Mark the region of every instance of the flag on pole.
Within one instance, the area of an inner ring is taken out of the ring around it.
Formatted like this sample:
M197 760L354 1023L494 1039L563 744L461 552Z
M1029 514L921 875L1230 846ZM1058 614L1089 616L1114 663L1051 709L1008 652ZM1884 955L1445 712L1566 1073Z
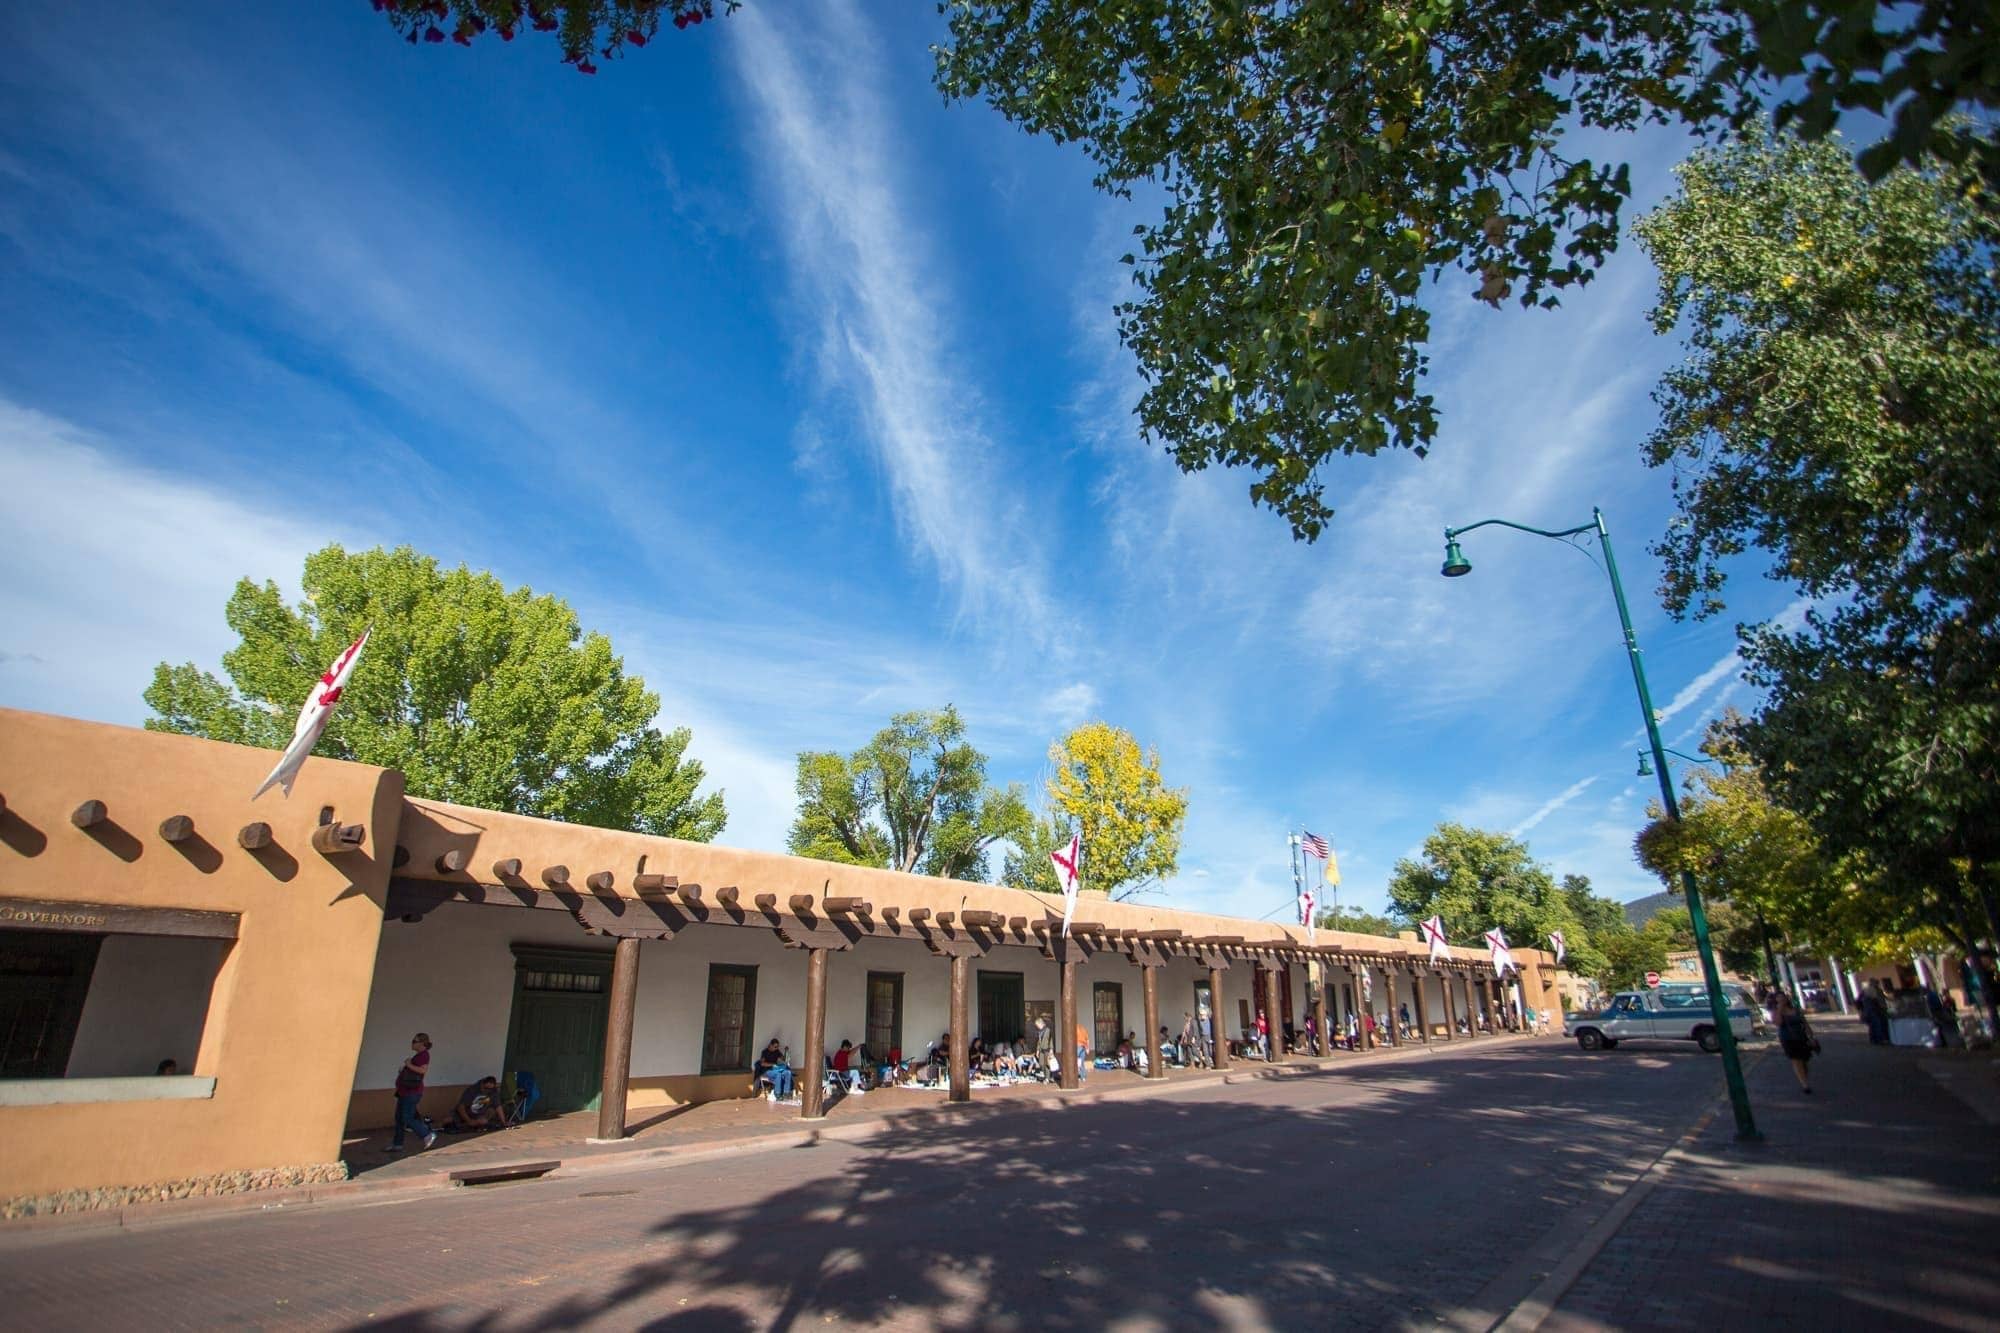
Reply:
M372 630L372 626L353 642L317 680L308 695L295 724L294 735L274 768L252 796L253 801L274 785L279 785L287 798L300 769L325 729L333 709L340 699Z
M1558 964L1563 962L1566 950L1566 943L1564 934L1560 931L1554 931L1549 934L1549 939Z
M1337 887L1340 883L1340 875L1336 859L1330 847L1325 858L1323 878L1326 883Z
M1444 928L1440 916L1435 915L1422 923L1422 931L1429 948L1429 959L1433 964L1442 959L1449 960L1449 951Z
M1307 832L1302 832L1300 838L1301 846L1307 854L1323 860L1330 859L1331 850L1326 838Z
M1496 977L1504 978L1508 970L1513 969L1515 965L1502 929L1497 927L1485 933L1485 939L1489 946Z
M1067 847L1050 853L1050 858L1064 897L1064 910L1062 922L1062 934L1066 939L1073 915L1079 886L1080 834L1074 834Z
M1316 926L1314 918L1315 898L1310 886L1300 888L1298 900L1298 908L1300 915L1300 923L1306 928L1309 944L1315 940Z

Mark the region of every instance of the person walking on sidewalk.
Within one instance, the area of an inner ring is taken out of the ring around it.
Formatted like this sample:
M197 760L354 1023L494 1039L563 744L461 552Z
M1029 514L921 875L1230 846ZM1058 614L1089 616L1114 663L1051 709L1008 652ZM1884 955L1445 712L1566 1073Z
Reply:
M394 1153L404 1151L406 1130L420 1141L424 1149L433 1146L436 1136L418 1114L417 1109L424 1093L425 1079L430 1061L431 1041L427 1033L420 1032L412 1038L413 1053L399 1067L394 1086L396 1105L393 1139L386 1151Z
M1779 1043L1804 1093L1812 1094L1809 1073L1809 1064L1819 1045L1804 1015L1788 992L1779 990L1774 1010Z

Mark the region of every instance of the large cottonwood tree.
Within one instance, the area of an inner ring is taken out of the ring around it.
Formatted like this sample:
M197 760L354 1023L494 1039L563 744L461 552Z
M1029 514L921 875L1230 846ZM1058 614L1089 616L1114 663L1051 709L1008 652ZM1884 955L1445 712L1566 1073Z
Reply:
M412 794L493 809L700 841L716 837L727 819L722 792L699 794L704 767L688 755L689 730L656 728L660 699L629 673L604 634L585 631L566 602L522 588L509 590L490 573L447 568L407 546L350 553L334 544L305 558L301 602L288 606L275 583L240 580L224 611L240 642L222 656L227 683L193 664L160 664L143 697L158 715L145 723L151 729L280 749L289 742L297 710L327 664L371 625L369 644L314 753L402 770Z
M793 853L819 859L969 880L983 880L988 874L988 850L998 841L1019 841L1031 820L1018 787L995 788L985 781L987 758L965 739L965 724L953 706L941 710L899 713L864 746L850 754L810 750L798 755L797 788L800 803L787 843Z

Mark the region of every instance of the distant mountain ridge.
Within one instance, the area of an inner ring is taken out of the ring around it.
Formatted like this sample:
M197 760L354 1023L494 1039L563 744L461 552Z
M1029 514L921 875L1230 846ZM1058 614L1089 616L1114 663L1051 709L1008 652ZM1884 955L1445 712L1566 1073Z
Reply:
M1662 911L1681 905L1680 895L1663 891L1626 902L1623 906L1624 917L1628 925L1635 929L1642 927L1651 919Z

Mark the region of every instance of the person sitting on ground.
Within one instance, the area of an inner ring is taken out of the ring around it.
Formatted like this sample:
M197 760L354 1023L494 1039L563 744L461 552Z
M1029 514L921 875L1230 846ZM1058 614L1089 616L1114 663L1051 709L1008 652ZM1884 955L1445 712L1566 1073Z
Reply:
M1127 1034L1118 1044L1115 1057L1119 1068L1133 1068L1133 1048L1131 1034Z
M760 1083L769 1085L771 1102L789 1101L793 1090L793 1074L778 1038L773 1036L756 1063L752 1089Z
M988 1072L990 1068L991 1057L983 1037L973 1037L968 1046L967 1064L969 1073L976 1075Z
M836 1076L836 1081L845 1085L848 1091L858 1094L865 1090L861 1069L856 1065L854 1048L850 1039L843 1039L832 1057L832 1068Z
M880 1061L872 1052L867 1043L863 1042L855 1048L851 1067L859 1073L864 1089L875 1086L875 1080Z
M488 1075L465 1088L453 1110L446 1127L456 1132L504 1128L508 1123L496 1076Z
M170 1057L160 1061L156 1069L156 1076L177 1076L179 1072L177 1061Z
M1169 1065L1183 1063L1180 1054L1166 1026L1161 1026L1158 1035L1162 1061Z
M1013 1046L1005 1040L1000 1040L993 1046L992 1057L993 1070L996 1075L1011 1078L1019 1075L1019 1057L1015 1054Z

